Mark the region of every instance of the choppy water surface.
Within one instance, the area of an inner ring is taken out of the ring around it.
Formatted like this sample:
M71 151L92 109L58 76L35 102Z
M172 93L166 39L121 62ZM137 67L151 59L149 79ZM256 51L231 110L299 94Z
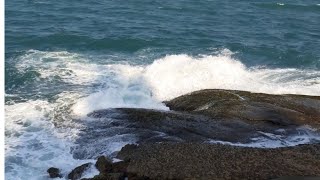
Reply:
M5 63L6 161L6 179L47 179L46 169L52 165L67 171L79 164L91 160L78 160L73 157L72 151L77 143L79 132L86 128L86 121L91 121L86 115L94 110L119 107L137 107L169 110L161 102L193 91L207 88L232 89L279 94L288 93L314 95L320 95L320 1L217 1L213 0L201 1L189 0L165 1L86 1L8 0L5 4ZM137 142L134 134L116 135L111 133L104 141L107 145L100 153L109 154L120 149L124 144ZM247 146L268 146L272 138L259 142L255 142ZM308 143L310 138L318 138L303 132L301 143ZM299 144L299 137L294 137L294 144ZM90 147L82 147L89 150L85 153L90 154Z

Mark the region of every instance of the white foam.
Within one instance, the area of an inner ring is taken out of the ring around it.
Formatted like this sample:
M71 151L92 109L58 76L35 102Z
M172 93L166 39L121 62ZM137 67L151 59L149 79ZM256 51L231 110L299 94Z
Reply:
M115 65L111 65L107 67L109 72L113 72L113 74L105 78L103 83L110 83L107 88L103 88L96 92L80 100L73 108L75 113L84 114L92 111L98 109L118 107L136 107L158 109L166 109L160 102L165 100L169 100L178 96L198 90L205 89L226 89L241 90L274 94L297 94L320 95L320 71L289 69L270 69L254 67L250 68L247 67L239 61L231 57L230 53L224 53L216 56L205 56L197 58L185 55L172 55L156 60L152 64L145 66Z
M19 95L13 94L9 94L5 93L4 96L7 97L17 97Z
M320 72L318 71L290 69L267 69L252 67L254 68L248 68L240 62L227 55L222 54L217 56L204 56L200 58L196 58L185 55L175 55L167 56L161 59L157 60L152 64L146 67L145 75L143 75L153 91L156 97L160 100L168 100L178 96L198 90L205 89L226 89L241 90L277 94L297 94L320 95Z
M250 74L245 69L244 65L238 61L233 60L228 56L207 56L198 59L185 55L171 55L158 60L146 68L144 76L146 80L151 86L157 98L161 100L167 100L193 91L210 88L221 88L230 89L234 87L237 87L242 84L250 78Z
M113 84L108 85L106 88L103 88L98 91L91 94L90 95L79 100L72 108L74 113L82 116L99 109L114 108L127 107L144 108L157 109L168 110L168 108L157 99L153 97L152 92L150 88L143 77L144 68L126 65L116 65L112 66L109 66L110 70L116 73L112 76L110 76L105 80Z
M205 89L224 89L241 90L274 94L293 94L320 95L320 71L312 70L286 69L272 69L257 67L247 67L238 60L233 58L233 53L226 48L216 55L203 55L199 57L188 56L184 54L176 55L169 55L159 59L148 65L141 65L115 64L110 60L106 60L107 64L95 64L84 56L74 53L64 52L50 52L31 50L21 57L16 66L21 72L31 67L35 69L40 73L42 78L51 79L58 76L64 81L73 84L89 86L98 85L92 91L86 92L80 92L83 97L78 100L72 109L75 114L82 116L94 110L107 108L126 107L133 107L159 109L163 110L167 109L160 101L169 100L178 96L198 90Z
M254 67L247 67L242 63L232 57L232 52L225 50L217 55L205 55L198 57L194 57L182 54L178 55L169 55L155 61L148 65L141 65L115 64L108 60L103 64L96 64L82 55L65 51L53 52L31 50L18 59L16 66L19 71L26 71L30 68L40 73L40 80L50 81L58 77L65 83L84 86L87 90L75 88L59 94L55 100L48 101L44 100L38 100L16 103L11 103L5 106L6 120L5 128L6 134L6 179L43 179L47 177L46 169L50 166L55 166L61 168L65 171L83 163L83 161L73 159L69 149L74 146L73 141L77 136L77 131L81 125L69 120L75 119L79 116L84 116L94 110L119 107L135 107L168 110L161 102L184 94L203 89L227 89L242 90L275 94L297 94L320 95L320 71L292 69L273 69ZM301 136L291 137L285 141L293 143L281 144L285 146L300 143L307 143L312 140L313 134L305 134ZM282 141L268 139L257 139L255 144L249 145L267 147L280 146ZM127 142L116 140L110 142L110 152L119 150ZM53 125L54 121L58 121L61 128L57 128ZM18 94L7 94L6 97L19 96Z
M49 167L56 167L61 169L63 175L67 175L68 171L79 165L94 160L75 160L70 152L70 148L75 144L69 139L75 136L71 135L73 131L66 132L69 130L62 131L58 128L54 127L50 116L55 115L56 104L41 100L28 101L5 106L5 132L6 136L5 141L6 179L12 180L23 179L48 179L48 175L46 171Z
M5 119L6 135L15 136L19 136L20 132L23 131L29 131L27 130L33 131L37 129L38 127L40 128L44 128L51 124L42 119L44 119L45 115L49 113L52 109L47 101L37 100L35 101L29 101L24 103L20 103L12 105L9 105L5 106Z
M102 65L90 64L90 59L82 55L76 53L72 53L65 51L56 51L52 52L33 50L29 50L22 56L18 58L18 63L15 65L18 70L22 72L27 70L31 68L35 70L40 73L40 77L47 80L51 80L58 76L62 81L74 84L81 84L79 85L90 84L96 82L98 78L109 72L107 66Z

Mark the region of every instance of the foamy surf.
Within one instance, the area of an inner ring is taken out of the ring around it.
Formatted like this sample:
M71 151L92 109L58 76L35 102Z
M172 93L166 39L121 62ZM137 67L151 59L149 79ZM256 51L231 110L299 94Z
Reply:
M40 78L36 81L47 82L59 80L63 83L67 83L66 87L71 84L77 85L82 98L79 98L74 104L72 108L74 113L83 116L95 110L108 108L129 107L146 108L166 110L167 108L161 102L165 100L169 100L184 94L203 89L221 89L240 90L273 94L291 94L320 95L320 71L313 70L289 69L272 69L257 67L248 67L233 57L233 53L225 48L216 55L201 55L197 57L189 56L184 54L176 55L168 55L162 58L154 60L151 64L142 65L116 64L111 60L107 59L105 64L95 64L84 56L76 53L70 53L65 51L59 52L48 52L33 50L28 51L25 55L21 56L16 66L21 72L31 68L40 73ZM78 91L73 88L72 91ZM70 91L70 88L65 90Z
M205 56L198 58L192 57L185 55L175 55L167 56L154 62L145 68L145 72L143 75L148 83L151 87L156 97L161 100L167 100L184 94L203 89L221 89L240 90L273 94L295 94L318 95L320 94L320 72L311 70L285 69L271 69L256 67L246 67L244 64L228 55L222 54L216 56Z
M167 109L161 102L165 100L169 100L184 94L203 89L223 89L240 90L273 94L293 94L320 95L320 71L310 70L288 69L272 69L256 67L248 67L233 57L233 53L226 49L215 55L203 55L198 57L194 57L182 54L178 55L168 55L160 59L155 59L152 64L142 65L114 64L111 60L106 60L106 64L97 64L93 63L83 55L64 51L58 52L50 52L31 50L19 57L16 67L20 72L24 72L31 68L40 74L40 79L36 79L36 81L46 82L58 80L67 84L65 86L72 84L77 85L77 89L71 89L80 94L72 108L74 113L83 116L95 110L107 108L127 107L131 107L159 109L163 110ZM70 88L61 90L61 92L70 90Z
M52 166L62 167L64 171L72 167L76 164L82 164L84 161L73 159L72 154L70 154L70 148L73 144L66 139L62 139L56 134L57 132L53 125L48 117L50 112L51 114L54 106L46 101L38 100L34 101L30 101L5 106L6 117L5 132L6 136L5 141L6 165L5 163L6 179L46 179L47 176L45 167Z
M69 170L88 162L94 163L96 161L90 158L84 159L75 158L72 151L76 145L76 141L78 138L78 133L83 127L80 119L76 120L76 116L69 110L70 106L77 97L77 95L68 93L62 93L57 96L56 101L50 102L43 100L31 100L24 102L10 104L5 106L5 119L5 157L6 163L5 165L6 179L10 180L25 179L35 179L37 180L48 179L47 170L50 167L58 167L65 177L69 172ZM126 144L135 142L128 141L124 141L118 138L110 137L110 142L106 143L109 149L103 152L107 155L120 150ZM82 177L92 177L98 174L98 170L93 167L89 170Z
M110 72L114 72L113 76L109 76L107 80L113 83L104 88L99 89L99 91L92 94L79 100L74 107L74 112L85 114L97 109L120 107L133 107L159 109L167 109L160 103L165 100L169 100L184 94L203 89L223 89L240 90L273 94L295 94L316 95L320 95L320 72L312 70L284 69L271 69L256 67L247 67L239 61L233 58L229 53L215 56L192 57L187 55L169 55L163 58L155 60L152 64L139 66L115 64L107 67Z
M320 95L320 71L295 69L275 69L256 67L249 67L234 57L232 51L224 50L214 55L200 55L196 57L184 54L170 55L155 60L150 64L133 65L126 63L116 63L110 59L106 59L105 64L96 64L84 55L65 51L51 52L31 50L18 58L16 68L20 73L24 73L31 69L39 73L39 77L22 85L33 88L43 94L42 90L48 90L50 86L45 88L39 85L50 82L65 84L60 88L54 89L56 93L53 97L46 99L28 100L20 102L9 102L5 105L6 121L6 175L8 179L47 179L46 168L53 166L61 168L65 172L89 160L76 160L71 151L76 145L78 131L83 125L82 121L90 121L86 114L99 109L128 107L133 108L143 108L165 110L169 110L162 102L200 89L224 89L241 90L274 94L293 94ZM309 143L316 135L306 133L300 136L276 139L257 139L252 144L230 144L234 145L256 147L278 147ZM135 143L134 135L125 138L116 136L108 138L108 149L103 152L110 154L121 149L126 143ZM13 94L7 94L6 99L15 98L24 93L23 88ZM92 174L87 175L88 178L97 171L91 170ZM216 143L231 143L215 140Z

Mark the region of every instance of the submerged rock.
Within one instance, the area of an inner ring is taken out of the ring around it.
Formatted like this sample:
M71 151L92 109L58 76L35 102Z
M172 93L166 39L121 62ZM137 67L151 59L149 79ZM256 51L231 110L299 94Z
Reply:
M60 174L60 170L58 168L52 167L47 170L47 171L51 179L52 178L57 178L57 177L61 178L63 176Z
M84 164L80 166L77 167L68 174L68 179L75 180L79 179L80 177L81 179L82 174L87 170L94 164L91 163L88 163Z

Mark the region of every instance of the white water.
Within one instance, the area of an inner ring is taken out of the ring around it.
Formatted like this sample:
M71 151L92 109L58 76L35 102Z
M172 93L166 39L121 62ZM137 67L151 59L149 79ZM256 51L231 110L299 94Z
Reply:
M271 69L256 67L247 67L236 59L232 58L232 53L228 50L223 50L219 55L213 56L192 57L183 54L179 55L169 55L163 58L159 59L148 65L136 65L107 63L111 61L106 60L107 64L95 64L89 59L78 54L66 52L46 52L31 50L25 55L21 57L21 61L16 66L21 72L31 67L36 69L41 75L41 78L49 81L58 75L65 82L80 85L85 85L100 84L98 88L83 94L85 97L78 100L73 109L76 114L83 115L98 109L118 107L138 107L160 109L167 109L160 101L169 100L178 96L198 90L205 89L224 89L241 90L274 94L293 94L320 95L320 71L292 69Z
M57 167L61 169L61 173L65 176L74 168L85 163L90 162L96 163L94 159L80 160L74 159L70 151L74 145L74 140L77 140L78 132L82 125L71 121L70 118L75 118L74 114L64 114L59 111L68 111L67 107L69 102L64 101L76 100L77 95L65 93L61 93L59 98L53 104L43 100L30 100L26 102L5 106L5 119L6 117L5 126L5 162L6 179L10 180L41 179L49 179L46 170L50 167ZM110 149L109 153L118 151L126 144L135 142L125 141L125 142L118 138L113 138L117 142L109 142L108 146ZM92 177L99 173L95 168L91 168L88 172L85 173L85 177ZM54 127L55 120L59 121L61 128Z
M320 95L320 71L289 69L272 69L256 67L247 67L238 60L232 57L232 52L225 50L218 55L212 56L205 55L197 57L188 56L183 54L177 55L171 55L155 60L151 64L143 65L118 64L113 61L105 59L106 64L95 64L93 60L82 55L68 52L50 52L31 50L19 58L16 67L22 73L30 68L40 73L40 77L36 79L39 83L55 81L58 76L62 83L74 85L78 88L62 90L54 100L41 99L9 104L5 105L6 121L6 148L6 179L47 179L46 171L51 165L66 171L87 161L73 159L70 149L73 145L81 124L70 120L75 119L83 120L86 115L94 110L119 107L136 107L169 110L160 102L194 91L204 89L227 89L242 90L275 94L295 94ZM314 137L309 134L304 134L299 138L291 137L279 141L279 139L269 140L261 139L247 146L262 147L286 146L306 143ZM133 142L114 142L110 150L115 151L119 150L124 144ZM53 124L58 119L61 127L57 128ZM16 97L20 94L10 94L5 97Z
M168 56L162 59L157 60L150 65L146 67L142 75L146 80L157 98L161 100L167 100L194 91L204 89L226 89L241 90L277 94L297 94L320 95L320 71L307 71L292 69L263 69L255 67L251 68L248 68L239 61L236 60L227 55L222 54L217 56L204 56L200 58L195 58L184 55L178 55Z
M61 138L56 134L52 123L47 119L48 113L52 112L52 107L48 102L40 100L30 101L23 103L19 103L5 107L6 117L6 123L5 154L6 166L5 164L6 179L45 179L47 176L45 168L52 167L50 166L60 167L64 170L70 169L75 165L83 163L83 162L73 159L69 152L71 145L67 140Z

